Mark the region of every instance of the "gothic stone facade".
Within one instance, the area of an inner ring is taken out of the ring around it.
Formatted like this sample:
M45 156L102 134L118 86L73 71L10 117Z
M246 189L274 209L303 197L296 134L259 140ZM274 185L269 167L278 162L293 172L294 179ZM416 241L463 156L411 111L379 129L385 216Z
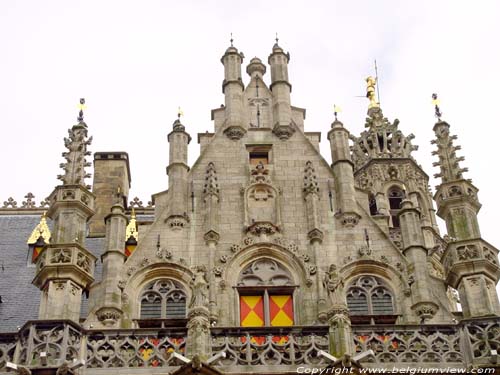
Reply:
M481 238L476 215L480 207L475 186L465 178L447 122L439 120L435 125L440 184L433 197L428 186L429 178L413 158L412 135L404 136L396 120L390 123L374 98L373 81L369 81L366 130L356 137L336 118L327 134L331 146L332 164L328 164L318 151L321 133L304 131L305 109L290 105L289 55L277 43L268 58L271 85L263 82L267 67L256 57L245 68L250 77L245 86L241 74L243 55L232 45L223 54L225 105L212 111L215 132L198 134L200 157L190 166L186 155L191 136L178 118L165 140L169 142L168 189L155 194L147 205L128 196L131 178L126 152L95 152L93 188L84 184L91 140L82 112L66 139L61 184L38 206L30 193L19 207L13 198L8 199L0 211L2 238L1 253L10 258L1 280L0 333L0 373L15 365L18 373L142 374L149 373L294 373L300 367L332 368L337 367L445 367L496 366L496 348L500 344L499 305L495 287L499 276L498 249ZM440 235L435 213L446 221L448 234Z

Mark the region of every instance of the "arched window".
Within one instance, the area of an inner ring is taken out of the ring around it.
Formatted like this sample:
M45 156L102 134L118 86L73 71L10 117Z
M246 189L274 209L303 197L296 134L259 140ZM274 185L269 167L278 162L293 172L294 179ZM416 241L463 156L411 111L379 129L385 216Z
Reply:
M357 278L351 283L347 289L347 302L351 319L354 323L385 322L390 322L394 323L395 319L394 310L393 296L391 292L380 279L374 276L365 275Z
M169 279L159 279L148 284L141 294L140 301L141 305L140 312L140 319L184 319L186 316L186 294L180 284L173 280Z
M404 191L398 187L392 187L388 192L388 196L390 212L391 217L392 221L392 227L399 228L400 226L398 215L400 211L402 202L405 197Z
M281 264L269 258L261 258L256 260L246 267L240 274L237 285L239 295L240 309L240 325L244 327L273 326L289 326L294 325L293 290L294 291L293 279L289 271Z

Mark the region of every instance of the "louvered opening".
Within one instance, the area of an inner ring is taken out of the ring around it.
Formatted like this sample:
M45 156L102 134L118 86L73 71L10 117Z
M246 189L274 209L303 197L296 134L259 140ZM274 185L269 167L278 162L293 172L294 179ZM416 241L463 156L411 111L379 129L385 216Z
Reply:
M369 314L368 305L367 299L365 295L361 294L355 295L352 294L347 296L347 301L348 307L350 314L355 315L364 315Z
M143 301L141 304L141 319L161 318L161 301Z
M388 315L393 314L393 308L392 299L390 295L384 294L385 295L374 294L372 297L372 302L373 314Z
M185 318L186 314L186 305L185 301L176 301L178 302L171 301L167 301L166 310L166 318L169 319L180 319Z

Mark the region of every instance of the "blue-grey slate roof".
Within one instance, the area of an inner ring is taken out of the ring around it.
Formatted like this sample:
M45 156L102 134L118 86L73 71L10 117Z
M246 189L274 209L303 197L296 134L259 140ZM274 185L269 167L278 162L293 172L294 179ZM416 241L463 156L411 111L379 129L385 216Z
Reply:
M20 214L22 215L0 215L0 295L2 299L0 306L0 332L14 332L27 321L38 318L40 295L39 289L32 284L36 269L28 258L28 246L26 242L31 233L40 220L40 215ZM95 280L101 280L102 264L100 260L105 244L105 238L87 238L84 246L98 258L94 276ZM87 316L87 301L84 295L82 306L82 317Z

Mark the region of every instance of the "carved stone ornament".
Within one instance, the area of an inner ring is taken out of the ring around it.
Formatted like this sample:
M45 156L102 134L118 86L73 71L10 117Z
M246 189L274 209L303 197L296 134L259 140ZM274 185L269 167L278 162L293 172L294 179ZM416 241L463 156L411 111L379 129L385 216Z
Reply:
M335 214L335 216L341 223L344 227L349 228L353 228L358 224L361 217L359 214L352 212L339 212Z
M156 257L159 259L167 261L171 259L173 255L171 250L165 248L163 249L158 249L156 252Z
M256 222L254 223L248 227L247 231L254 235L258 236L262 234L272 235L279 231L279 228L273 224L269 222Z
M438 305L433 302L420 302L413 306L412 307L416 314L420 319L424 321L433 317L434 317L438 310Z
M287 140L295 133L295 129L293 125L292 124L288 125L277 125L279 124L275 125L272 131L279 139L283 141Z
M311 243L315 242L316 241L320 243L322 243L323 239L324 236L322 231L316 228L309 231L308 236L309 239Z
M207 244L211 242L215 243L216 244L219 242L220 236L218 233L212 230L211 230L204 234L204 239Z
M289 271L284 268L280 263L268 258L262 258L253 262L241 272L237 286L276 286L293 285L293 279Z
M122 312L118 309L111 307L103 307L96 312L96 315L98 319L103 325L107 327L111 327L116 326L122 315Z
M229 139L234 140L238 140L244 137L247 131L243 127L239 126L231 126L227 128L223 132Z
M166 224L173 230L180 230L184 228L189 222L189 218L185 212L183 215L170 215L165 221Z

